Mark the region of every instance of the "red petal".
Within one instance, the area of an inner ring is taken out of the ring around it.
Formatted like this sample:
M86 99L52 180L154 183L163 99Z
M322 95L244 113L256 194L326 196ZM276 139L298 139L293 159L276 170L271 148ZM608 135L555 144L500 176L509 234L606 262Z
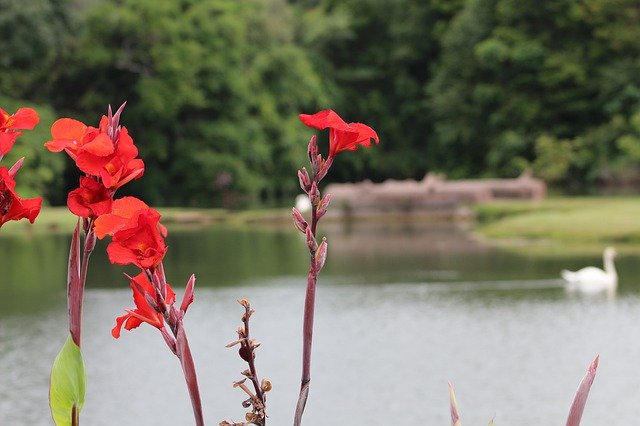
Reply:
M131 217L140 210L147 209L150 207L141 200L131 196L128 196L115 200L113 206L113 213L123 217Z
M107 247L107 251L110 262L114 264L119 264L123 265L132 264L138 264L138 260L136 254L132 251L126 247L117 242L111 242Z
M52 138L55 140L61 139L69 141L79 141L82 137L87 127L85 124L77 120L68 118L61 118L52 124L51 130Z
M126 225L128 219L123 217L112 214L106 214L98 217L95 222L94 227L94 231L96 235L99 239L103 239L107 235L111 235L121 228Z
M16 113L9 118L8 122L10 122L12 126L7 126L7 128L12 129L25 129L29 130L34 128L37 123L39 122L39 118L37 113L34 109L30 108L19 108Z
M0 132L0 156L4 155L10 151L14 144L18 136L20 136L22 132Z
M362 123L350 123L349 126L354 129L358 131L359 135L358 139L359 143L365 146L370 146L370 139L373 139L377 143L379 143L379 138L376 132L370 127Z
M97 156L103 157L111 154L114 152L114 148L113 143L109 137L105 133L100 133L92 140L82 145L81 150Z
M329 128L348 130L349 126L339 115L332 110L328 109L329 110L324 110L312 115L304 114L299 114L299 119L306 125L321 130Z
M116 324L113 328L111 332L112 336L116 339L120 337L122 325L130 316L128 313L124 315L116 318Z
M81 195L82 191L81 187L70 192L67 199L67 205L70 211L77 216L85 218L92 216L92 210L83 204L83 201Z

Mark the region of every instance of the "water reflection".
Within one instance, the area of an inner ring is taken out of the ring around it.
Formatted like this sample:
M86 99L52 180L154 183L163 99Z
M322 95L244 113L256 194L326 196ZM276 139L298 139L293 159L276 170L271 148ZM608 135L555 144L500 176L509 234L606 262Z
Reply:
M329 260L320 280L314 349L313 384L305 420L306 425L349 424L446 424L448 420L447 380L454 382L465 424L485 424L494 416L497 424L537 425L563 422L579 379L596 352L601 354L601 364L582 424L635 423L640 375L630 374L640 357L640 340L636 338L640 304L636 276L639 268L633 256L621 256L617 265L621 278L619 298L570 296L560 287L559 269L598 262L599 255L556 258L489 248L461 229L410 225L400 223L349 228L334 225L322 229L330 241ZM258 354L258 370L274 382L269 411L273 425L290 423L297 394L300 364L300 325L307 263L302 236L284 229L235 229L216 227L204 230L171 230L166 269L178 289L193 271L198 277L196 300L186 322L198 366L208 424L216 424L224 418L242 418L241 394L230 386L244 367L232 350L224 350L224 344L233 339L241 311L234 300L247 296L257 310L253 333L263 343ZM188 424L192 416L177 361L170 356L156 330L146 326L113 340L109 333L115 317L132 304L120 268L109 265L101 245L92 260L86 306L84 348L90 385L82 422L92 425L118 425ZM68 236L0 238L0 425L49 425L47 390L50 364L66 336L65 278Z

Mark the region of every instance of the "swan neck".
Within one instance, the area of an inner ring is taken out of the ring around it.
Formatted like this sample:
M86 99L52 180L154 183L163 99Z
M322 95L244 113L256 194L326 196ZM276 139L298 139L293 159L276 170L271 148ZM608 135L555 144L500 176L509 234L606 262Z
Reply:
M614 261L612 256L609 256L605 255L603 259L605 273L606 271L609 275L610 274L616 275L616 270Z

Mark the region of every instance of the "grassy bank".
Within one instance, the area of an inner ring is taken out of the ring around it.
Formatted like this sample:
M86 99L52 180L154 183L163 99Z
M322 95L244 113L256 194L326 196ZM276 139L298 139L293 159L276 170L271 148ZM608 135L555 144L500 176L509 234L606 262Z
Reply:
M556 243L578 245L626 244L640 245L640 197L566 197L550 198L539 202L521 201L500 202L477 205L474 209L477 220L476 232L482 237L498 242ZM290 209L262 209L242 211L230 211L222 209L161 208L162 222L171 228L222 223L232 225L256 225L280 223L290 224ZM70 233L75 223L75 217L64 207L45 207L33 226L26 221L10 222L4 225L0 236L18 233L49 233L53 232Z
M475 208L478 222L477 231L480 235L491 239L512 240L531 240L559 242L573 244L590 244L594 243L613 244L640 244L640 197L600 197L552 198L538 202L513 201L479 205Z
M287 223L291 221L289 209L265 209L241 211L232 211L221 209L168 208L159 208L162 218L162 223L171 228L201 226L216 223L223 223L231 225L249 225L265 223ZM76 218L66 207L44 207L33 225L26 220L6 222L3 226L0 235L31 234L54 233L70 234L75 226Z

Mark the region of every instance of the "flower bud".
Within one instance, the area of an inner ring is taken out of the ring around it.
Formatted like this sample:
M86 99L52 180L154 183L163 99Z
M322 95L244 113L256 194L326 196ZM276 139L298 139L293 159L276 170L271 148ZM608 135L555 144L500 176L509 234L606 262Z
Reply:
M302 190L306 193L308 193L311 187L311 181L307 171L305 167L302 167L298 172L299 183Z
M320 192L317 186L317 184L315 180L312 184L309 192L309 196L312 206L317 207L320 201Z
M261 383L261 388L263 392L268 392L272 390L272 386L271 382L267 379L263 379Z
M329 194L327 194L321 199L317 213L317 217L318 219L325 215L326 214L328 206L330 202L332 196L329 192Z
M96 242L96 237L94 232L90 232L86 234L85 240L84 251L87 252L91 252L94 250Z
M318 270L318 271L321 270L325 263L326 259L328 246L326 241L326 237L323 237L322 241L319 246L316 252L315 258Z
M316 179L318 182L322 180L325 177L333 162L333 157L328 157L326 161L321 162L319 169L319 170L316 175Z
M185 287L185 292L184 290L183 298L181 303L180 310L184 315L188 308L194 299L194 293L195 279L196 279L194 274L192 274Z
M311 138L308 145L308 154L309 160L312 164L313 163L318 154L317 139L315 135L311 137Z
M306 239L307 245L309 248L311 252L315 252L317 250L318 246L310 227L307 227L306 232Z
M293 218L295 227L302 233L306 233L306 230L308 226L307 222L299 211L294 207L292 210Z
M319 173L323 162L322 156L321 154L317 154L311 161L312 170L315 176L318 176Z
M19 159L8 171L9 176L14 177L16 177L15 176L22 166L24 162L25 157L23 157ZM0 158L1 160L1 155Z

